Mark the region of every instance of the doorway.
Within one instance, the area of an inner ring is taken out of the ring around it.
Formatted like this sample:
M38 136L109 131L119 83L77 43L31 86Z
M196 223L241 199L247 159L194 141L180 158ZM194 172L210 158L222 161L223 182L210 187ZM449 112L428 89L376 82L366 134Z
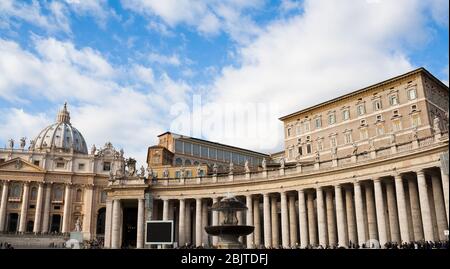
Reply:
M17 231L18 217L18 213L11 213L9 214L8 227L8 232L15 232Z
M51 220L51 227L50 232L53 233L58 233L60 232L61 220L61 215L53 214Z

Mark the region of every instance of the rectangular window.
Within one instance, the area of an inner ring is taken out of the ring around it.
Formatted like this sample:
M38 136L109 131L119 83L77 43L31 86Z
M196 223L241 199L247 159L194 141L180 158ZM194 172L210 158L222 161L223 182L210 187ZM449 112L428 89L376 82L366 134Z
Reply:
M417 94L416 89L412 89L408 90L408 96L409 100L415 100L417 98Z
M352 142L352 140L351 133L346 133L345 136L345 143L348 144Z
M180 171L176 171L175 174L176 179L177 178L181 178L181 172Z
M200 146L196 144L193 144L193 155L196 156L200 156Z
M191 178L192 176L192 171L190 170L186 170L185 173L185 177L187 178Z
M376 119L377 122L382 121L382 115L378 115L377 114Z
M304 128L305 132L309 132L310 130L310 125L309 121L304 123Z
M322 151L323 149L323 145L322 141L318 141L317 143L317 147L319 151Z
M40 165L40 161L39 160L35 160L33 163L34 165L39 166ZM2 163L1 159L0 158L0 163Z
M307 150L307 154L311 154L312 150L311 144L307 144L306 148Z
M298 149L298 153L301 157L303 153L302 149L302 146L299 146Z
M224 151L224 159L226 162L230 162L231 158L231 153L226 151Z
M376 102L375 100L373 104L374 106L374 111L377 111L382 109L381 101L380 100L376 100Z
M291 128L288 128L287 131L287 136L290 137L291 135Z
M83 163L79 163L78 166L79 171L80 170L84 170L85 168L85 164Z
M209 158L212 159L217 159L217 150L213 148L209 148Z
M350 118L350 111L348 110L344 110L343 113L343 120L349 120Z
M383 135L384 133L384 127L382 126L377 126L376 131L377 129L377 135Z
M397 105L399 104L397 95L392 95L389 97L390 103L392 106Z
M328 116L328 120L330 125L335 124L336 120L336 117L334 113L332 114L331 114Z
M239 160L239 156L238 158L239 155L236 153L232 153L232 160L234 164L238 164Z
M64 168L65 166L64 162L57 162L56 167L59 168Z
M357 105L357 110L358 116L364 115L365 113L365 106L363 105L359 105L358 107Z
M103 171L110 171L111 169L111 163L109 162L104 162L103 165Z
M191 155L192 155L192 144L187 142L184 142L184 154Z
M412 118L412 126L414 127L418 127L420 124L420 116L418 115L413 115Z
M201 146L201 157L204 158L208 158L208 147L205 146Z
M183 153L183 142L178 140L175 140L175 152L179 153Z
M337 146L337 141L336 137L332 136L334 137L331 137L331 147L333 148Z
M401 124L400 120L396 120L394 121L393 122L393 131L400 131L401 129Z
M299 135L301 134L301 128L300 124L297 124L296 127L296 134Z
M368 133L367 129L362 129L364 130L360 130L360 138L361 140L368 139Z
M217 158L220 162L221 161L224 159L224 152L221 150L217 150Z
M315 121L315 125L316 129L321 128L322 127L321 118L316 118Z

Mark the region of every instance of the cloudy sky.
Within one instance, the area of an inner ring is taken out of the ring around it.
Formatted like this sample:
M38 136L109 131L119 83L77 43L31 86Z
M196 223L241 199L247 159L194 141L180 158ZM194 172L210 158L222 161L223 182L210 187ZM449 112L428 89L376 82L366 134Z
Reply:
M448 33L449 5L447 0L305 0L301 1L227 0L41 0L0 0L0 147L4 146L9 138L35 137L41 129L55 121L56 114L64 102L68 101L73 125L81 131L89 145L103 146L108 140L142 163L146 156L146 148L157 141L157 135L168 130L264 152L273 152L282 149L281 116L423 66L448 85L449 78Z

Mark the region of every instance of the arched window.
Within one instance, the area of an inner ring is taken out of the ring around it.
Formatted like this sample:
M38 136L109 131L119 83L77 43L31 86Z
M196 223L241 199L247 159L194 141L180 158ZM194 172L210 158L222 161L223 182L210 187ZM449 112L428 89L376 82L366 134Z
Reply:
M9 196L12 198L20 198L21 190L21 188L19 184L14 184L10 190L10 192Z
M192 165L190 160L185 160L185 166L191 166Z
M183 165L183 160L181 158L177 158L175 162L176 165L179 166Z
M82 200L82 190L80 189L79 188L76 192L76 202L81 202Z
M199 162L198 161L194 161L194 165L197 166L199 165Z
M30 200L32 201L36 201L37 199L37 189L36 187L32 187L31 189Z
M61 187L60 186L56 186L54 187L53 196L53 200L56 201L62 201L63 199L63 191Z

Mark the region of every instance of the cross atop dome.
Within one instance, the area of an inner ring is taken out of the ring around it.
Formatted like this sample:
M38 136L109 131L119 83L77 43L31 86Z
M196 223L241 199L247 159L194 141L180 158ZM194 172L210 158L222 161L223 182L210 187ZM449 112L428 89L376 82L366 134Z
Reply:
M60 123L66 123L70 124L70 114L67 109L67 102L65 102L62 110L58 113L57 118L57 122Z

